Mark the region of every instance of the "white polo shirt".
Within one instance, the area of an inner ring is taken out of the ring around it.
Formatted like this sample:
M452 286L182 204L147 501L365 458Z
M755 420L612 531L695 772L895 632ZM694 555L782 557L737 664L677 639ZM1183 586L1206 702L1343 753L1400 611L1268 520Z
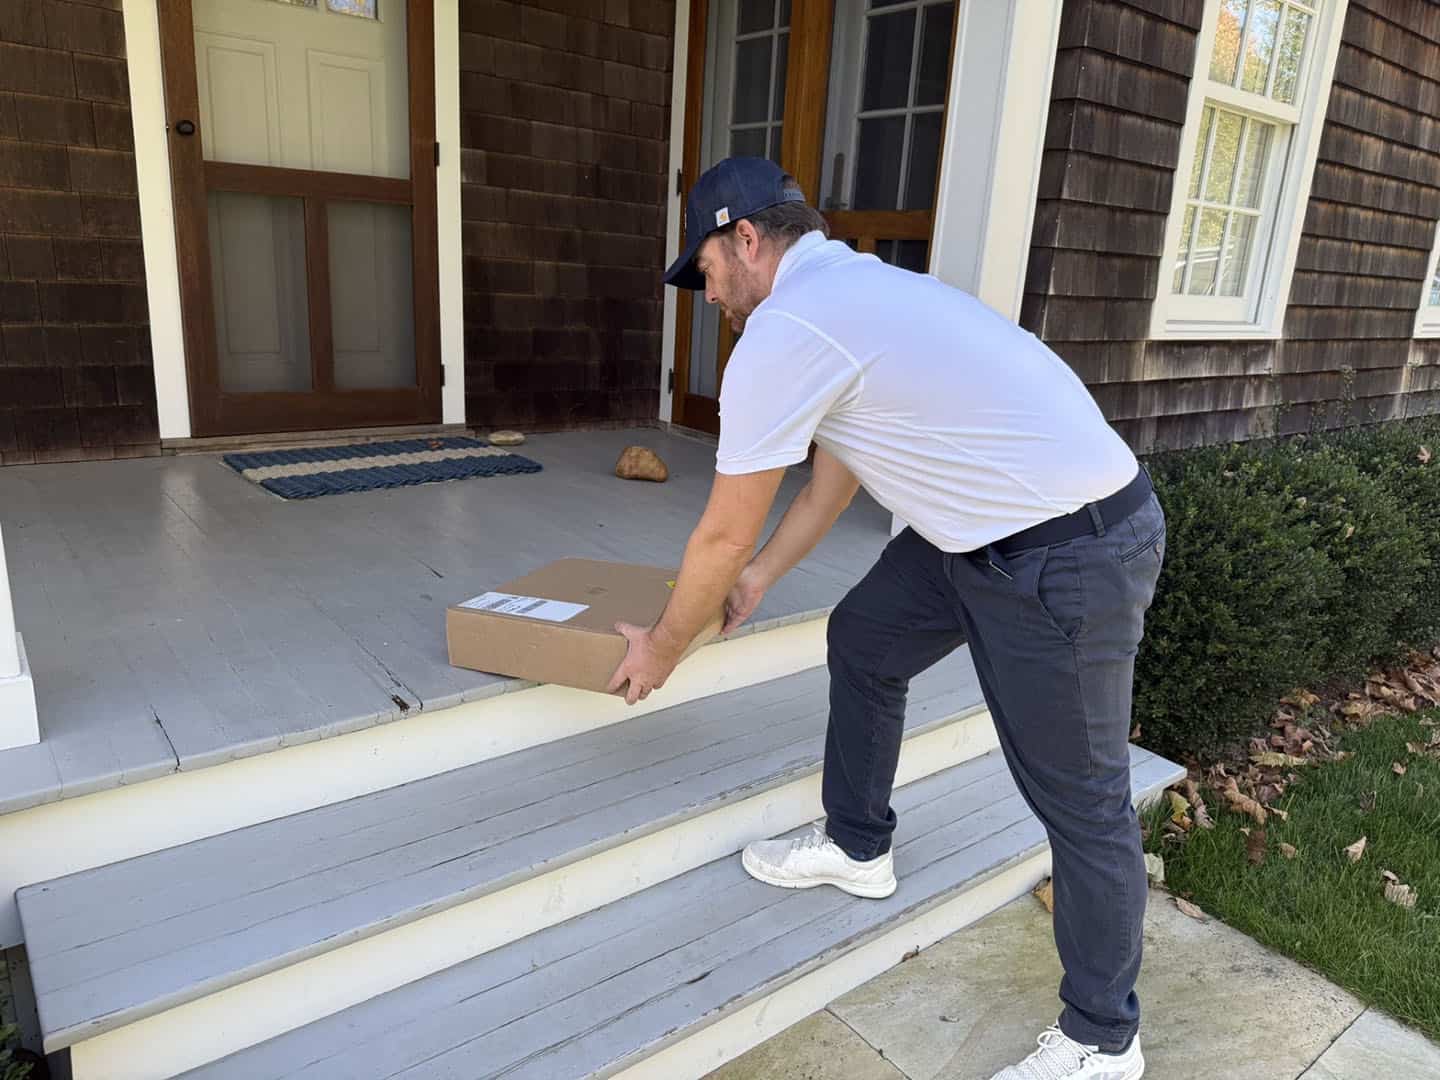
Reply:
M716 470L724 474L747 474L802 462L812 440L843 462L877 501L946 553L970 551L1114 493L1136 476L1137 459L1108 424L1081 380L1044 343L960 290L856 252L816 231L800 239L781 259L771 295L754 310L726 368L720 400L721 428Z

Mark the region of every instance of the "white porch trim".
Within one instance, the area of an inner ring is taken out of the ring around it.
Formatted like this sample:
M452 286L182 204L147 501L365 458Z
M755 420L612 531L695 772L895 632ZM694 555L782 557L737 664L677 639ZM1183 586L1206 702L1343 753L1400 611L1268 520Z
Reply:
M156 0L123 0L139 203L160 437L164 440L192 437L180 296L158 17ZM461 236L458 0L435 0L434 29L436 137L441 146L440 163L436 171L439 276L440 346L444 385L442 389L442 424L465 423L463 295Z
M191 430L174 224L174 215L163 85L157 0L123 0L123 10L143 251L160 438L165 439L190 438Z
M930 268L933 276L973 294L997 312L1016 320L1020 314L1048 115L1062 6L1061 0L970 1L960 5L935 212ZM977 167L975 148L990 148Z
M38 743L39 739L35 693L21 638L16 631L2 533L0 533L0 750Z
M436 0L434 7L434 55L436 136L440 149L436 173L437 201L440 346L443 376L442 397L442 424L463 424L465 420L465 365L463 303L463 259L461 205L461 141L459 75L459 33L458 0Z
M671 116L668 160L664 264L667 268L679 255L683 206L681 195L670 186L673 178L678 176L683 166L689 45L689 23L690 5L688 0L677 0L673 46ZM663 301L661 372L659 419L667 423L673 420L674 394L668 387L669 373L675 370L676 358L675 346L678 298L677 289L662 285Z

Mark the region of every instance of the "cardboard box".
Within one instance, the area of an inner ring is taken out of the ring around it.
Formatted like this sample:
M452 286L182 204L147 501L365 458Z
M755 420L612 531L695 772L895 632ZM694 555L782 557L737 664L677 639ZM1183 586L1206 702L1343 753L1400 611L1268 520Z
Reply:
M534 573L447 609L446 628L451 665L536 681L603 692L627 651L628 641L614 629L616 621L651 627L660 617L670 597L678 570L576 559L557 561ZM724 613L718 611L687 650L686 656L719 633Z

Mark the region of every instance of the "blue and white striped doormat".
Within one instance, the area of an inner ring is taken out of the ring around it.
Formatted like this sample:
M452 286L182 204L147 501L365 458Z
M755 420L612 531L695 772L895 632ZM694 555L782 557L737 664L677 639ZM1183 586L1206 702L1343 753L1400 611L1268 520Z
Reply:
M285 499L305 499L326 495L414 485L465 478L539 472L543 467L537 462L469 437L444 437L224 455L223 462L246 478Z

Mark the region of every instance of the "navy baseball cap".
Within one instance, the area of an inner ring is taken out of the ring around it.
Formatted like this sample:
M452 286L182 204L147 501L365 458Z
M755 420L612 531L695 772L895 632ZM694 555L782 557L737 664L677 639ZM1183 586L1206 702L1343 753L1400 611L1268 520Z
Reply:
M698 248L711 233L767 208L787 202L804 202L804 195L799 190L784 190L785 171L773 162L765 158L731 157L721 161L703 174L688 195L686 209L686 247L664 275L664 283L680 288L698 290L705 289L705 277L693 265Z

